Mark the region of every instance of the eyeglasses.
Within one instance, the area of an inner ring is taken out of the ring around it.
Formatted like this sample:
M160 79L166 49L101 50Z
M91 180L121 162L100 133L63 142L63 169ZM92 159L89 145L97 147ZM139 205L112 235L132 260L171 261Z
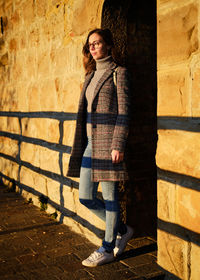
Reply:
M100 41L94 41L93 43L89 43L88 45L90 50L92 47L96 49L100 48L100 44L103 42Z

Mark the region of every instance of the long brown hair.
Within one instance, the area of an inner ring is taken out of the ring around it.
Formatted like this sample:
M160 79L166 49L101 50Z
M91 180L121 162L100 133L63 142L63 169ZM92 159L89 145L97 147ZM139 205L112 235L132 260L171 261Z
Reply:
M98 28L89 32L85 43L82 50L83 56L83 64L85 69L86 75L90 73L95 70L96 70L96 63L89 51L89 38L92 34L96 33L100 36L101 36L104 41L107 45L111 47L111 48L109 51L109 55L113 55L112 56L115 62L117 62L117 54L114 45L113 36L110 30L108 29L102 29Z

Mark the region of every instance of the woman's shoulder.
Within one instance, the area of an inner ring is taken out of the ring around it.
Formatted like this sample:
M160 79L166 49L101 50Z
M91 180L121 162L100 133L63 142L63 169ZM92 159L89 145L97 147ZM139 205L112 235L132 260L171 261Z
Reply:
M129 73L127 68L124 66L117 66L115 69L115 70L119 76L120 75L125 76L130 75L127 73Z
M116 64L116 66L115 71L120 72L124 72L128 71L127 67L119 65Z

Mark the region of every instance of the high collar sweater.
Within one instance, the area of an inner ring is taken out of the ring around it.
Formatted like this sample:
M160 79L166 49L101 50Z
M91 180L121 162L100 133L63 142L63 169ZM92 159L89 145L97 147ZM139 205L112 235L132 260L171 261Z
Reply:
M113 68L115 65L112 56L107 56L107 57L100 59L96 60L96 70L86 90L85 97L86 95L87 105L87 136L91 137L91 107L95 89L98 82L104 73L105 72L109 69Z

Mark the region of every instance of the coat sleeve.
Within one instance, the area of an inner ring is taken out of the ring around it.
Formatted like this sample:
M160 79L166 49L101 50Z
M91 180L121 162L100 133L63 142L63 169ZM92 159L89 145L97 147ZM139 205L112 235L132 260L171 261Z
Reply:
M117 150L121 152L124 152L129 129L130 109L130 81L128 75L127 69L123 67L119 67L117 71L117 83L116 88L118 104L118 113L115 125L112 142L111 149L112 150Z

